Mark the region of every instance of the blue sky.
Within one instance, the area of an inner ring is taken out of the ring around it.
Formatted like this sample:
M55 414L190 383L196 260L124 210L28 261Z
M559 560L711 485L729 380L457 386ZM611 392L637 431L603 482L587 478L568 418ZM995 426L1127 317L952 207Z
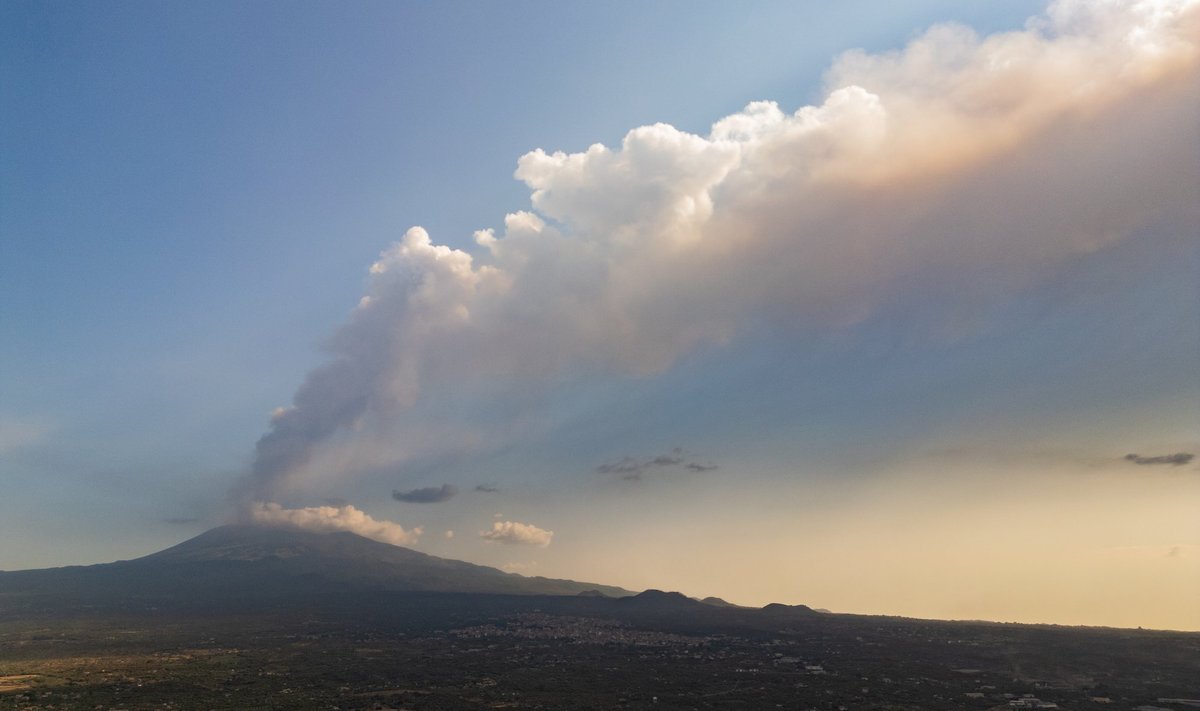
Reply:
M148 553L229 518L229 497L255 468L255 444L314 370L351 352L350 366L380 362L362 393L371 403L315 439L257 494L294 509L342 502L411 531L420 550L540 573L869 612L1132 624L1108 599L1040 607L969 594L943 601L913 582L912 600L859 599L862 578L820 558L822 550L879 551L863 531L895 514L881 502L913 499L912 535L893 551L936 582L961 570L953 560L918 554L955 527L937 517L953 510L1003 529L1003 511L978 508L991 487L1067 508L1083 488L1094 495L1078 514L1096 534L1071 550L1082 576L1121 572L1139 589L1200 585L1200 530L1189 524L1107 540L1106 526L1131 486L1158 493L1138 516L1156 518L1197 489L1196 464L1134 465L1122 456L1196 452L1200 345L1195 167L1195 96L1177 80L1195 58L1175 27L1125 1L1092 16L1078 4L953 2L867 3L626 3L86 4L4 3L0 17L0 466L7 492L0 504L0 569L105 561ZM450 337L413 324L455 322L453 289L417 313L408 274L447 267L440 244L505 277L470 297L471 329ZM768 114L744 107L766 99L783 111L822 106L829 144L776 134ZM661 561L695 557L715 568L762 554L760 581L739 586ZM556 531L549 547L480 539L495 519ZM1136 605L1166 610L1146 626L1200 627L1183 595ZM1125 25L1144 21L1165 50L1112 51ZM790 542L820 574L820 586L781 571L779 547ZM1020 563L1016 539L996 553L995 576L1026 574L1052 558ZM438 504L404 504L390 493L450 484L460 493ZM611 148L575 173L553 153L583 154L595 142ZM979 74L1008 57L1023 69L1012 80ZM595 469L630 459L641 477L625 479ZM747 123L719 141L711 125L731 114ZM417 224L430 238L384 257ZM925 30L945 21L969 25L977 37ZM1081 39L1079 55L1053 64L1066 40ZM1057 542L1058 526L1017 518ZM628 138L631 129L661 123L677 128ZM1195 13L1189 2L1166 2L1167 12ZM499 251L472 236L491 227Z

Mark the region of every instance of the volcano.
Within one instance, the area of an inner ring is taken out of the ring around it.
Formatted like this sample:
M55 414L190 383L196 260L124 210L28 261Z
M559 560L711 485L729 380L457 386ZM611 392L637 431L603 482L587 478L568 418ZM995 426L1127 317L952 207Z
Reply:
M152 600L194 601L292 596L316 592L435 592L513 595L574 595L595 590L610 598L633 594L618 587L542 577L528 577L485 566L430 555L345 532L313 532L295 528L248 525L229 525L215 528L165 550L136 559L96 565L7 572L0 572L0 601L11 604L79 598L97 602Z

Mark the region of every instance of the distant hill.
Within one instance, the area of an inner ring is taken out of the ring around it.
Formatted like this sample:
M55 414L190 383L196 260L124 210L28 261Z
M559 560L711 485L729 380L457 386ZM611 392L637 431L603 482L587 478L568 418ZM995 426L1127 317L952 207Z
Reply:
M798 614L803 615L810 615L819 614L808 606L800 604L798 605L790 605L778 603L770 603L761 608L765 612L771 614L793 616Z
M655 589L650 589L629 597L625 597L621 601L622 605L632 608L651 609L694 609L703 604L678 592L667 592Z
M135 601L140 598L161 598L205 600L312 592L355 591L410 591L532 595L574 595L591 592L614 598L634 594L618 587L539 577L528 577L485 566L433 556L344 532L317 533L291 528L231 525L212 529L178 545L138 559L98 565L9 572L0 572L0 603L20 597L87 597L101 600L114 597Z

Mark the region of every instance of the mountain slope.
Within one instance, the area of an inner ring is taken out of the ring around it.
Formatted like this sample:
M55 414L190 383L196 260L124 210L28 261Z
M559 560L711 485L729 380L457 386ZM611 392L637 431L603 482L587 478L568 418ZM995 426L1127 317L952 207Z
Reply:
M135 560L96 565L0 573L0 601L14 596L86 594L90 596L116 596L128 599L183 595L199 599L233 595L256 597L309 591L368 590L454 592L500 594L573 595L592 589L614 597L632 594L616 587L506 573L494 568L434 556L372 540L347 532L317 533L290 528L232 525L212 529L173 547Z

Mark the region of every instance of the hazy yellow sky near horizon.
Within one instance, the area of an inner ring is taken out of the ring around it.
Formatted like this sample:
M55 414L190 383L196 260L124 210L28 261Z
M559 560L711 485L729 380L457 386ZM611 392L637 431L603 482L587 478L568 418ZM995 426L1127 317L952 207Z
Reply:
M957 481L918 470L880 480L834 502L821 501L831 495L814 490L808 502L799 492L714 492L710 500L683 507L686 513L664 510L658 524L623 530L617 525L572 526L570 541L560 534L557 547L540 553L541 564L523 573L588 579L632 588L673 588L694 596L715 595L739 604L756 605L778 602L828 608L834 611L933 618L1200 630L1200 523L1196 514L1200 480L1193 468L1147 472L1134 478L1117 466L1090 471L1052 471L1036 466L1018 473L1009 468L959 468Z

